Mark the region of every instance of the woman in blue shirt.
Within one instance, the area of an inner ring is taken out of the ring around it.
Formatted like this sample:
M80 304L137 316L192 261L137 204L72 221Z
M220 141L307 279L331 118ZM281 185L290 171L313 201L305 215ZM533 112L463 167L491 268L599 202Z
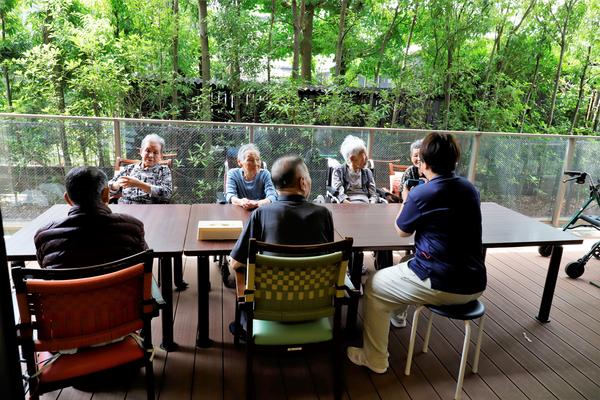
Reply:
M244 209L251 210L266 204L272 203L277 200L277 194L271 179L271 176L268 170L262 168L259 149L253 144L247 144L240 147L238 152L237 161L239 168L235 168L228 171L226 183L226 202L243 207Z
M458 144L451 134L431 133L424 139L421 147L419 169L428 182L415 187L409 192L398 214L395 224L396 232L402 237L415 234L415 257L409 261L379 271L369 280L365 291L363 348L349 347L347 355L354 364L365 366L377 373L385 373L388 367L388 339L390 322L397 327L405 326L406 311L410 304L425 304L440 305L463 304L478 298L486 287L486 272L483 253L480 201L478 192L469 181L453 174L461 152Z

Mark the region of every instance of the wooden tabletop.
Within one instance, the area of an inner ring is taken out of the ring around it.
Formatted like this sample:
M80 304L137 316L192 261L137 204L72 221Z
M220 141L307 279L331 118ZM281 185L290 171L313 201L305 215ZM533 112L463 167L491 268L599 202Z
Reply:
M210 255L229 254L236 241L234 240L205 240L201 241L197 240L197 231L198 221L203 220L241 220L245 224L251 213L238 206L230 204L192 204L187 230L189 233L186 238L184 248L185 255L189 256Z
M185 205L163 204L159 205L110 205L111 211L130 215L142 221L144 225L145 239L149 247L154 250L156 257L163 257L174 256L182 254L191 205ZM6 240L7 257L9 261L27 261L36 259L36 253L33 238L39 228L49 223L66 217L70 206L65 204L53 206L30 222L15 234Z
M399 204L325 204L332 212L336 231L342 236L350 236L354 238L354 243L353 247L357 250L400 250L413 248L414 236L403 238L399 237L395 231L394 222L399 209ZM569 233L557 229L495 203L487 202L481 204L482 216L482 238L483 246L487 248L533 246L548 244L581 244L583 240ZM457 234L460 234L460 227L457 227Z

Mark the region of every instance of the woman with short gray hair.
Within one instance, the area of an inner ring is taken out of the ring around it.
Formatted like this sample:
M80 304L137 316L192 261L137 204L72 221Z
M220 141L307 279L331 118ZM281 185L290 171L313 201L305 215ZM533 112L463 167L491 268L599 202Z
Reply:
M237 161L239 168L235 168L228 171L226 183L226 201L248 210L254 209L263 205L277 201L277 193L271 179L271 176L268 170L262 168L262 163L259 150L254 144L251 143L241 146L238 152Z
M359 202L362 203L374 203L377 201L376 188L373 175L370 169L366 167L367 162L366 147L365 142L357 136L348 135L344 140L340 148L340 152L344 158L345 164L341 165L333 170L332 179L332 187L337 194L337 198L340 202L345 203Z

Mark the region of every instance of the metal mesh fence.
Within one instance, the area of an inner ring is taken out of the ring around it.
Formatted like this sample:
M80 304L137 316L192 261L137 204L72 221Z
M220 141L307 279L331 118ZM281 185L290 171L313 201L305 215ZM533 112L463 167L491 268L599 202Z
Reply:
M17 220L30 220L52 205L63 201L65 173L73 166L96 165L112 175L112 164L115 159L112 122L92 120L29 119L10 119L0 120L0 200L5 220L9 222Z
M289 154L298 154L306 160L313 179L313 197L325 192L328 157L343 162L339 149L344 138L350 134L360 137L368 144L374 161L377 186L389 186L388 162L410 165L410 143L425 136L423 132L295 126L275 126L127 120L119 120L120 148L122 157L139 159L139 147L144 136L155 132L166 140L164 152L173 156L174 203L189 203L214 202L218 191L223 191L225 160L235 163L238 147L253 139L269 168L278 157ZM99 166L112 177L115 158L115 122L111 120L16 117L0 117L0 202L6 221L30 220L52 205L63 202L64 175L72 166L89 165ZM533 217L549 219L552 214L558 191L568 140L564 137L548 136L481 134L475 172L475 183L481 194L482 201L493 201ZM586 170L596 179L600 178L600 163L596 162L600 147L600 138L577 138L573 160L573 169ZM563 219L578 208L589 195L587 186L568 184L562 215ZM458 175L467 176L476 137L469 133L455 133L463 151L457 170Z

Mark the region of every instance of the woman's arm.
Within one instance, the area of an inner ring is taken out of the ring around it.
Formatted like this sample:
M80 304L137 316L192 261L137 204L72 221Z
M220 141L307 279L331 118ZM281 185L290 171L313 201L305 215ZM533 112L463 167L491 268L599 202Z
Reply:
M366 174L368 182L367 183L368 196L369 200L371 203L375 203L377 201L377 197L376 186L374 178L372 171L368 168L366 168Z
M275 189L274 185L272 181L271 175L268 170L264 170L263 176L263 180L265 199L259 201L259 205L271 203L277 201L277 193Z
M337 197L340 202L344 201L349 197L345 193L345 189L343 186L343 181L342 176L343 172L343 168L347 166L343 165L333 169L332 176L332 182L331 182L333 190L337 193Z
M171 197L173 192L172 185L172 175L170 169L166 165L162 165L158 172L158 176L156 178L156 184L152 185L146 184L150 190L147 190L142 187L139 187L143 190L150 193L151 197L155 197L164 202L168 201Z

